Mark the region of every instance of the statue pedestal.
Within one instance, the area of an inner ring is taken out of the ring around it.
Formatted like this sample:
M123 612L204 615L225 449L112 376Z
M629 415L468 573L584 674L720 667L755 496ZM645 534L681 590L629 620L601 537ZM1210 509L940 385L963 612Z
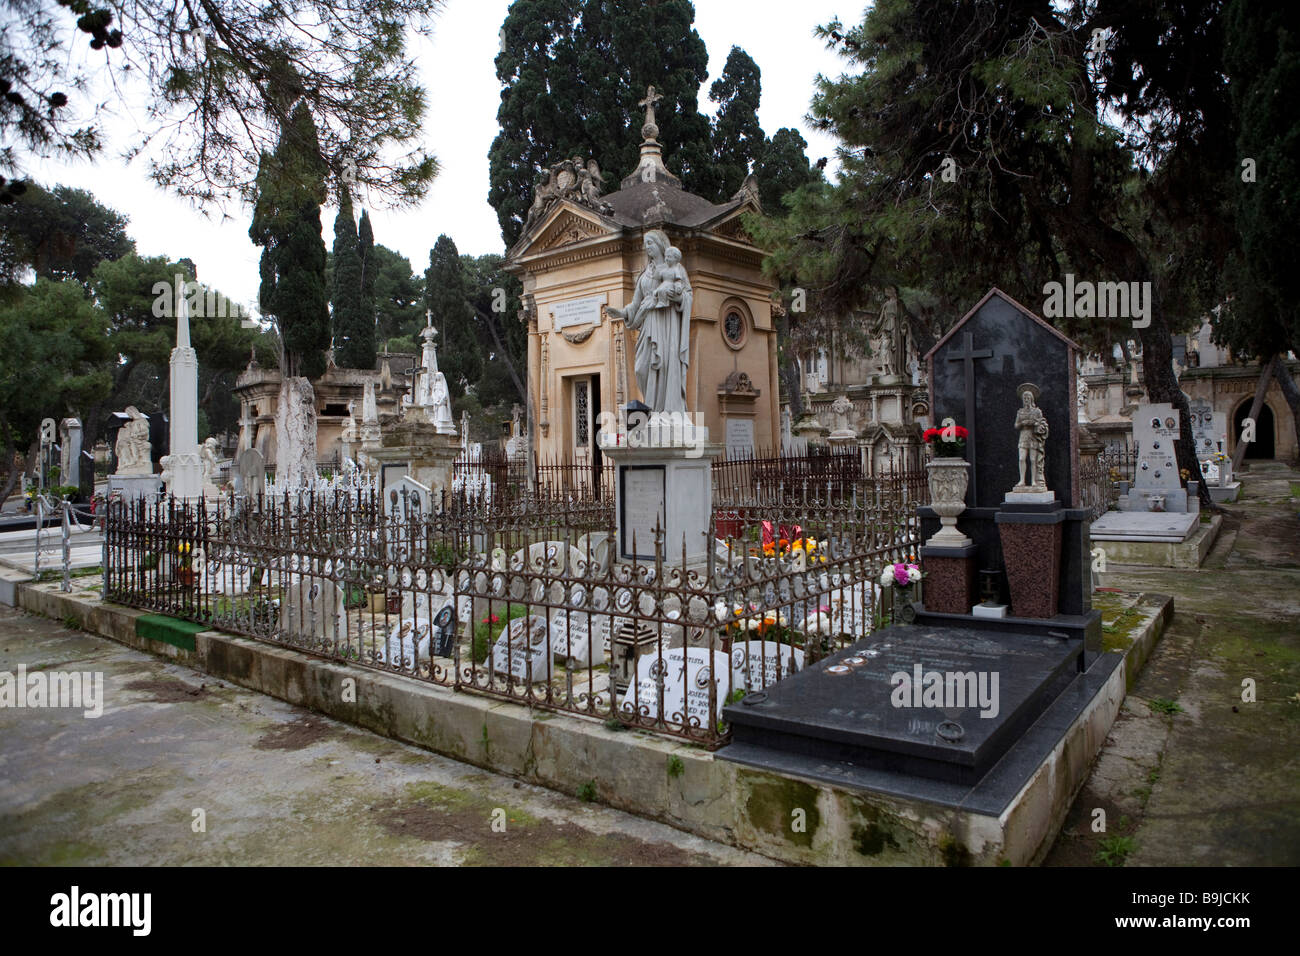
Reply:
M998 527L1011 597L1012 612L1015 617L1046 619L1057 616L1060 592L1060 573L1065 511L1055 499L1051 503L1015 502L1008 500L997 513L995 520Z
M977 544L971 543L962 547L951 547L924 545L920 548L920 556L926 572L923 603L926 611L938 613L959 614L969 613L975 590L975 567L978 549Z
M405 474L429 489L435 506L441 506L441 494L452 490L453 464L462 449L455 435L442 434L432 422L408 421L398 422L383 435L382 447L370 450L363 446L369 457L378 463L384 486L388 486Z
M113 474L108 476L107 493L110 497L116 492L121 492L125 500L134 500L140 497L152 498L160 493L162 489L162 483L161 476L154 474Z
M710 527L712 514L712 461L722 453L722 445L708 443L707 428L694 427L692 444L654 444L638 441L640 428L629 433L627 445L603 444L601 452L615 462L616 559L650 561L655 560L655 528L663 531L663 560L668 564L702 565L712 547Z

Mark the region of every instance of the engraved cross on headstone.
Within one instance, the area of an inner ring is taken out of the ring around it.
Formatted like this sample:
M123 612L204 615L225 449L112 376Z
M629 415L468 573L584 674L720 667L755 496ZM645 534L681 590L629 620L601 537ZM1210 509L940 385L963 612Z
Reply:
M948 361L964 361L965 409L965 426L969 432L966 443L970 465L969 501L978 502L977 486L978 476L977 450L976 446L977 431L975 421L974 359L992 358L993 354L991 349L975 349L973 345L973 335L969 332L965 332L960 352L954 351L947 356Z

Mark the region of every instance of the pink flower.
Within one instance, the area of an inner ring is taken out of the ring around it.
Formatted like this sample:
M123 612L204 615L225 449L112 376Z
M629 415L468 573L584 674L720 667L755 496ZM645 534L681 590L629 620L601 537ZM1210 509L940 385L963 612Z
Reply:
M894 578L898 585L907 585L909 581L907 566L901 562L894 565Z

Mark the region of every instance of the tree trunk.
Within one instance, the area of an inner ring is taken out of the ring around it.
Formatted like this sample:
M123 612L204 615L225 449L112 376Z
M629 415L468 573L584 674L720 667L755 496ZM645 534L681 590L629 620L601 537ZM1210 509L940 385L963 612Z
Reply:
M4 463L6 471L5 483L0 492L0 507L4 504L18 483L25 466L25 460L21 465L15 461L17 456L16 449L11 443L5 442L0 448L0 458Z
M1270 377L1274 374L1274 367L1281 361L1280 356L1275 355L1266 363L1262 364L1256 391L1248 417L1252 420L1257 420L1263 406ZM1246 452L1248 443L1241 440L1238 435L1237 446L1233 454L1232 461L1234 475L1240 469Z
M1298 453L1300 458L1300 391L1291 375L1284 358L1278 356L1274 368L1274 373L1284 398L1292 413Z
M797 365L798 357L794 355L792 348L788 314L783 313L777 316L778 358L778 376L781 384L784 388L790 403L791 421L796 421L803 415L802 398L799 389L799 378Z

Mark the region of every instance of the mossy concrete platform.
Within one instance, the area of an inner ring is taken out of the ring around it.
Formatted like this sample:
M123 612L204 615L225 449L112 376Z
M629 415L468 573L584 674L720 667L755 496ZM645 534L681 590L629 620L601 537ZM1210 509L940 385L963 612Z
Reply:
M1222 516L1214 514L1208 522L1204 521L1185 541L1179 543L1150 541L1094 540L1093 546L1104 550L1107 563L1153 567L1196 569L1200 567L1210 553L1217 538L1222 524Z
M1133 600L1125 634L1113 646L1121 661L1044 763L1003 814L992 816L767 772L716 759L707 751L642 732L609 729L603 724L455 691L410 678L339 664L273 645L210 630L193 634L193 651L151 636L141 612L101 602L91 589L62 594L56 583L18 585L19 606L187 665L230 682L450 757L566 793L590 796L607 805L783 861L814 864L1016 865L1036 862L1048 848L1117 713L1133 673L1158 638L1172 609L1172 599L1149 594Z

